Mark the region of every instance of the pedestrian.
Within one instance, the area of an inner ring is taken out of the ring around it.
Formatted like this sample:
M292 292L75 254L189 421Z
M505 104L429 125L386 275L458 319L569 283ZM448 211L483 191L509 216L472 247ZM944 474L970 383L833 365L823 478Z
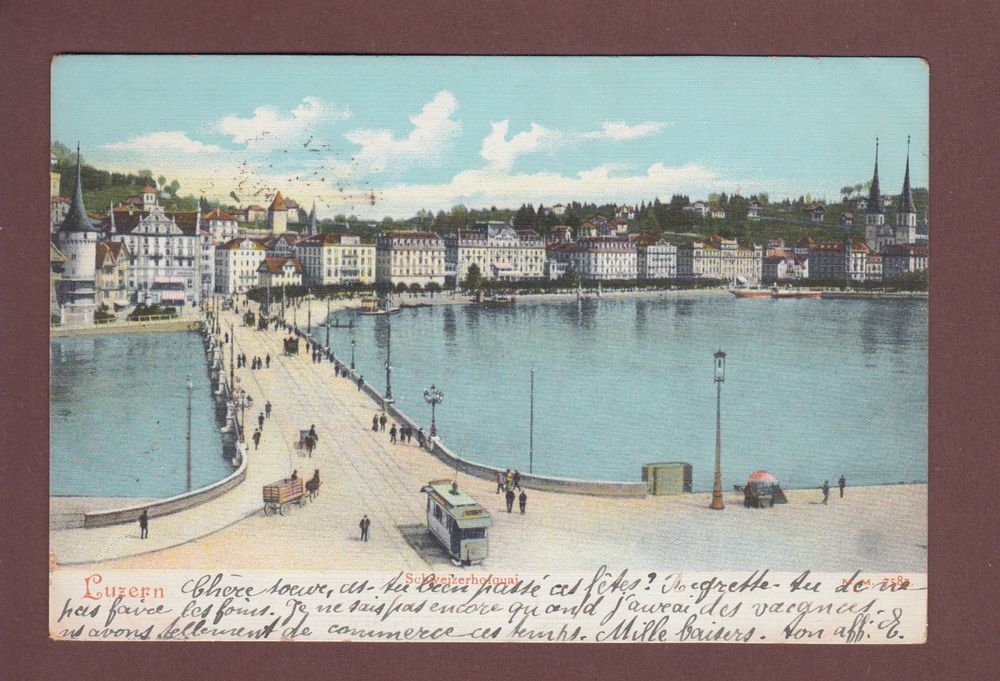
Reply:
M264 414L265 413L261 412L258 417L258 424L260 429L262 430L265 418Z
M515 498L515 494L511 488L506 491L506 507L508 513L512 513L512 509Z
M390 440L394 445L397 441L397 429L395 424L393 424L390 430Z
M270 363L271 359L269 353L267 353L265 358L266 364L266 368L269 368Z
M272 408L271 402L267 401L265 405L265 418L269 419L271 414Z
M385 429L387 422L387 417L385 413L383 412L379 418L380 428L381 431L385 431Z
M378 432L379 428L379 416L377 412L373 417L372 422L372 431L374 432Z
M496 476L496 481L497 485L496 494L499 494L504 491L504 479L503 474L498 470Z
M256 429L253 436L254 447L255 451L259 448L259 444L261 437L261 431L258 429Z
M827 506L828 501L829 491L829 487L828 480L825 480L822 487L823 497L822 504Z
M367 544L369 537L369 530L371 522L367 515L364 515L359 524L360 529L361 533L361 540Z
M308 435L305 439L305 444L307 452L308 457L311 458L314 447L315 447L316 439L313 435Z
M229 336L228 332L225 332L224 335L224 342L227 343L229 342Z
M297 470L298 469L294 469L292 474L290 480L296 480L298 479Z
M844 498L844 492L846 485L846 480L844 476L845 475L841 475L838 482L840 498Z
M524 490L522 489L520 494L518 498L519 502L520 514L525 514L527 500L527 496Z
M139 518L140 534L140 538L143 539L148 538L148 509L143 509L143 510Z
M421 448L425 448L426 437L422 428L419 428L417 436L418 440L418 444Z
M357 380L357 387L358 391L361 391L364 383L364 380L363 375L359 375L358 379Z
M513 474L513 478L514 488L521 490L520 482L521 478L520 472L516 468Z

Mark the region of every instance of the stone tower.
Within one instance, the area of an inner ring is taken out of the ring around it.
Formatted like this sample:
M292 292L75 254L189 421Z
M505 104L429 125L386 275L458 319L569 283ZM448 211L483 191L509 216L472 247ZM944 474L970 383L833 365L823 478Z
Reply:
M270 232L275 235L285 233L287 229L287 210L281 192L278 190L268 210L268 219Z
M314 201L311 209L310 216L309 235L315 235L319 233L317 219L315 201Z
M866 211L865 228L865 238L867 246L877 253L881 248L884 232L885 217L882 203L879 183L878 160L879 141L876 137L876 148L874 169Z
M58 297L63 313L62 324L85 324L94 322L96 253L99 233L87 215L82 195L80 151L78 146L74 195L68 212L57 233L57 246L66 259Z
M908 135L907 142L907 156L903 187L897 207L895 235L895 243L905 245L912 245L916 243L917 214L913 201L910 183L909 164L909 148L910 140Z

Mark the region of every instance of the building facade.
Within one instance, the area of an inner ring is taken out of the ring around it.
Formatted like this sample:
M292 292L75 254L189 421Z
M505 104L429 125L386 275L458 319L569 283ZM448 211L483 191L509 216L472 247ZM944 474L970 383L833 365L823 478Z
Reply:
M678 277L685 279L718 279L731 285L750 286L759 286L763 278L763 247L756 244L742 244L735 240L716 236L708 240L699 240L677 246Z
M376 239L376 283L395 285L401 284L409 285L416 284L423 286L432 283L443 285L445 274L445 246L442 240L434 233L418 231L393 231L380 234Z
M543 278L545 273L545 243L541 236L533 230L516 230L505 222L486 222L477 224L473 229L461 230L444 240L446 252L446 269L449 276L455 276L459 282L467 277L469 268L473 263L477 266L484 280L508 281Z
M928 270L928 257L929 249L927 245L896 245L885 248L882 253L883 265L883 280L890 280L906 274Z
M278 288L286 286L299 286L303 284L303 267L297 258L285 258L265 257L258 267L258 277L256 285L260 287L273 287Z
M306 285L336 285L357 283L368 284L375 282L376 276L376 245L369 243L363 243L358 235L325 232L301 239L295 244L295 249L304 271L303 280Z
M677 278L677 246L664 240L637 240L637 279L644 280L673 279Z
M95 301L98 307L106 306L108 310L120 309L129 306L131 299L131 289L129 283L129 253L126 245L121 242L102 242L97 245L95 267Z
M243 293L258 285L258 270L266 255L266 247L261 240L243 237L231 240L215 249L215 293L230 294Z
M288 217L288 212L284 200L280 191L277 191L275 196L268 209L268 228L271 233L276 235L281 234L287 231Z
M638 275L638 260L636 243L625 237L606 236L586 238L578 241L570 253L572 270L579 274L581 279L590 281L635 280Z
M200 229L201 212L165 212L152 193L148 210L140 211L133 206L111 210L103 225L111 241L123 243L128 248L130 264L129 283L132 301L138 304L151 301L151 294L157 282L169 282L172 293L169 297L172 303L193 306L199 305L203 291L202 283L204 243ZM183 286L182 296L176 295L179 281Z
M95 266L99 231L88 216L83 200L82 193L80 152L78 148L74 195L67 213L56 234L56 246L65 259L61 276L58 282L57 294L63 324L93 324L96 304L96 270Z

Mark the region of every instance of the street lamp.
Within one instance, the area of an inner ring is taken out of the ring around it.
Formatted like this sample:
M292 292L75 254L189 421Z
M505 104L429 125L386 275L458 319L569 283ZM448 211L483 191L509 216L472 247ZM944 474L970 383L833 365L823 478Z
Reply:
M725 379L725 363L726 353L720 349L714 355L714 379L717 389L717 412L716 435L715 470L713 493L710 508L714 510L722 510L724 506L722 492L721 469L721 386Z
M355 370L355 354L356 340L352 338L351 343L351 371Z
M387 353L385 363L384 365L386 370L386 384L385 399L386 403L390 403L393 401L391 388L391 372L392 368L391 363L391 322L387 321Z
M427 403L431 405L432 411L432 421L430 433L431 438L437 436L436 425L436 406L442 402L444 397L443 392L432 384L430 388L424 391L424 398Z
M235 336L234 325L230 321L230 396L235 388L235 379L234 375L235 369L235 359L234 355L235 341Z
M187 491L191 491L192 487L192 393L193 385L191 375L189 374L186 381L187 397L187 439L186 443L187 457Z
M240 409L240 440L245 442L245 412L246 408L252 406L253 400L251 396L247 394L245 390L241 388L235 405Z

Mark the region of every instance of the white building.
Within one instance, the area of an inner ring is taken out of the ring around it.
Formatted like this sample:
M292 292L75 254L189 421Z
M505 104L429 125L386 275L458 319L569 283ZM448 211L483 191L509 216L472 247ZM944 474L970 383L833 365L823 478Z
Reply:
M266 245L260 240L243 237L231 240L215 249L215 292L226 294L243 293L258 285L258 269L266 256Z
M763 258L762 265L762 282L767 283L772 283L780 281L808 279L809 275L809 256L797 255L789 249L786 253L778 255L770 255Z
M476 264L484 280L506 281L543 278L545 266L545 243L541 236L533 230L516 230L507 223L493 221L477 224L473 229L459 230L456 234L445 238L446 258L446 268L449 276L455 275L460 282L466 278L470 265Z
M436 234L422 231L393 231L380 234L376 239L376 282L395 286L401 283L406 285L417 284L423 286L432 283L443 285L445 274L445 245Z
M258 278L256 286L278 288L286 286L299 286L303 284L303 267L297 258L283 258L265 257L257 269Z
M204 258L211 254L210 237L200 232L201 212L165 212L158 203L155 192L144 192L143 203L145 210L140 211L133 206L111 210L103 225L111 240L125 243L130 254L130 275L129 280L133 301L137 303L154 302L152 292L157 281L170 281L170 304L197 306L204 292L202 278L206 264Z
M374 283L376 276L376 245L369 243L363 243L358 235L324 232L296 241L295 250L304 270L303 280L306 285L334 285L356 283Z
M578 273L581 279L591 281L628 280L637 278L638 265L636 244L628 238L607 236L588 238L578 241L572 254L572 269Z
M664 240L637 239L637 279L644 280L673 279L677 277L677 246Z
M678 277L688 279L719 279L731 285L757 286L762 282L763 248L756 244L741 244L737 241L716 236L704 241L700 240L678 246Z
M753 220L759 220L761 216L763 207L761 203L756 200L751 200L748 206L747 218Z
M833 279L860 282L866 281L868 274L868 268L867 261L871 249L864 243L856 244L849 241L842 242L829 242L816 244L811 248L809 258L809 278L814 279Z

